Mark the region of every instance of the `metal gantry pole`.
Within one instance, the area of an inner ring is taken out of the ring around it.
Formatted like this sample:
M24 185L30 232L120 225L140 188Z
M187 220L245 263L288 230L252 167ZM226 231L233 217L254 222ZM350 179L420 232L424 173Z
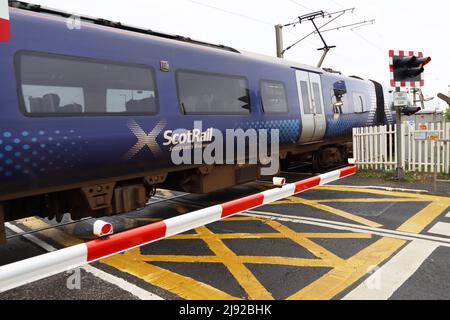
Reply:
M320 68L321 68L323 63L325 59L325 58L330 50L330 47L326 47L325 49L324 47L324 51L322 55L320 60L319 61L317 67Z
M405 174L403 166L402 151L402 144L403 140L402 133L402 123L401 118L402 114L401 112L401 108L397 107L396 110L397 119L396 126L396 131L397 147L396 149L397 159L396 176L398 180L402 180L405 178ZM396 88L396 92L400 92L400 88Z
M283 38L282 31L283 25L279 24L275 26L276 42L276 46L277 56L278 58L282 58L284 57L283 48Z

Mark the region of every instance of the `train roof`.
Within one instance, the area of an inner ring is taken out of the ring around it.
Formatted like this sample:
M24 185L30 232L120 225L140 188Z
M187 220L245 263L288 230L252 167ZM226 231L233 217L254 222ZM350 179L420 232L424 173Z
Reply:
M75 15L83 21L94 24L143 34L151 35L163 38L199 45L232 52L239 53L239 51L231 47L219 44L215 44L193 39L192 38L160 32L149 29L145 29L135 26L100 18L96 18L63 11L21 1L13 1L9 0L9 6L15 8L58 16L68 18Z
M304 70L319 73L326 73L323 69L308 65L280 58L265 55L257 53L245 51L241 51L242 55L253 59L263 61L263 62L274 63L301 70Z
M75 14L56 9L46 7L21 1L9 0L9 5L10 7L38 13L48 14L57 17L67 18L75 16L85 23L90 23L94 25L112 28L119 30L132 32L138 34L147 35L169 40L176 41L201 48L206 48L218 50L224 53L226 52L234 54L238 54L245 58L257 61L281 65L291 68L319 73L336 74L336 72L284 59L252 52L242 50L238 50L232 47L220 44L216 44L193 39L192 38L179 35L175 35L129 25L105 19ZM339 73L338 77L343 75Z

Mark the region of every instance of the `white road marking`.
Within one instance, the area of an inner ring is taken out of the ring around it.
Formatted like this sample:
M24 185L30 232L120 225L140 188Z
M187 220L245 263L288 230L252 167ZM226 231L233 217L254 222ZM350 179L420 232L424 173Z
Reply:
M353 232L364 233L412 241L407 245L396 255L380 268L375 270L365 281L343 298L349 300L378 300L387 299L408 279L413 275L422 264L433 252L438 246L450 247L449 238L433 237L378 228L365 227L353 224L336 222L332 222L320 219L301 217L296 217L272 213L256 211L248 211L242 215L265 218L269 218L281 221L312 225Z
M35 236L30 234L25 234L21 236L23 237L36 245L49 252L56 251L57 249L52 246L41 240ZM26 232L20 228L8 222L6 224L5 222L5 227L18 234Z
M448 212L445 216L445 217L450 218L450 212Z
M142 300L164 300L164 299L133 284L123 279L113 275L105 272L90 265L87 265L80 268L105 281L117 286L121 289L126 291L132 294Z
M450 223L440 222L436 223L428 232L429 233L447 236L450 236Z
M414 189L394 188L390 187L370 186L360 186L340 185L326 185L329 187L343 188L364 189L382 190L386 191L403 192L410 193L423 194L427 194L430 192L426 190Z
M412 241L419 241L433 243L446 247L450 247L450 239L441 237L431 236L391 230L379 228L375 228L354 224L312 218L279 214L268 212L256 211L252 210L242 214L242 215L247 216L263 218L270 218L275 220L319 226L338 230L342 230L360 233L367 233L384 237L388 237L398 239Z
M362 283L343 298L343 300L385 300L390 298L417 270L422 264L433 252L440 245L435 243L420 241L412 241L380 268L374 272Z
M123 279L105 272L101 270L90 265L87 265L80 268L104 281L114 285L127 292L133 295L142 300L164 300L163 298L157 295L147 291ZM24 234L23 237L36 245L49 252L57 251L57 249L49 244L40 239L33 235L28 234ZM16 233L25 233L25 231L18 227L10 223L5 223L5 227Z

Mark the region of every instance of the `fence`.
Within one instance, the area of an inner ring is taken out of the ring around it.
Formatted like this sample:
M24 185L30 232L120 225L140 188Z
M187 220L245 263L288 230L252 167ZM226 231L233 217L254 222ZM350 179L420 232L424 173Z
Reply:
M401 124L402 147L401 154L403 168L407 171L434 172L434 165L438 166L436 172L450 174L450 123L443 123L412 124L405 122ZM396 125L379 126L356 128L353 129L353 157L361 169L395 170L397 162L397 154Z

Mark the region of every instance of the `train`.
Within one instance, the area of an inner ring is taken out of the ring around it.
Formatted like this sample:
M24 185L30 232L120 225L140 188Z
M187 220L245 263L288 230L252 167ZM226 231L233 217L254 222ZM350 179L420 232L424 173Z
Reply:
M396 121L391 111L392 91L378 82L277 58L241 51L228 46L214 44L90 17L72 16L64 12L18 1L9 1L11 39L0 43L0 237L5 242L4 222L32 216L60 220L67 212L74 219L115 215L143 208L157 187L194 193L206 193L257 180L260 176L260 164L207 164L173 165L170 155L174 142L170 134L180 128L192 130L196 121L201 121L204 127L224 132L228 129L279 129L279 163L309 159L316 168L327 168L345 162L351 153L352 128L357 127L391 124Z

